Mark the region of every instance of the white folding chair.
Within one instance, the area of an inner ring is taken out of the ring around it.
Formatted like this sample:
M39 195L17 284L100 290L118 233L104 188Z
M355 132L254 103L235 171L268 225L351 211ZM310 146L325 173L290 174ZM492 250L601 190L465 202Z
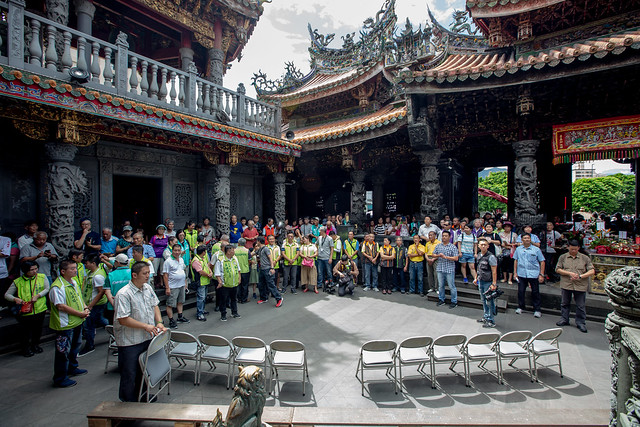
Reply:
M435 339L431 348L431 370L432 388L436 388L437 382L435 371L435 365L439 363L446 363L450 364L449 369L455 373L454 367L459 362L463 362L465 381L467 377L466 365L464 362L464 356L461 349L466 341L466 336L457 334L453 334L451 335L444 335Z
M394 341L376 340L367 342L361 347L360 354L356 371L356 377L360 380L362 388L362 394L364 397L364 369L386 369L386 377L390 377L391 368L393 371L393 376L394 390L396 394L398 393L397 386L396 363L396 351L397 345ZM358 378L358 372L360 372L360 378Z
M170 393L171 371L171 367L166 349L172 335L170 330L167 330L153 338L146 352L142 353L139 357L139 363L141 367L143 378L139 392L138 401L145 393L147 403L154 398L166 387L169 395ZM159 387L157 392L151 396L151 388ZM146 386L146 391L142 391Z
M278 368L285 370L298 370L302 371L303 396L305 396L305 389L306 383L305 376L308 381L308 368L305 347L301 342L292 340L275 340L270 343L271 368L275 375L276 385L279 385L279 381ZM273 373L270 375L273 377Z
M264 341L258 338L240 336L232 338L233 349L234 353L232 370L235 374L235 367L240 365L245 366L251 365L262 366L265 377L267 381L267 390L269 390L270 376L268 368L269 364L269 360L268 347Z
M108 374L108 367L109 363L113 363L117 364L117 354L118 348L116 344L113 325L106 325L105 329L108 335L108 339L107 356L106 358L104 374Z
M431 358L431 347L433 343L433 338L425 336L417 336L408 338L401 342L398 347L396 359L397 359L399 370L399 383L400 389L402 392L403 383L402 366L417 366L417 371L423 376L427 377L428 375L424 371L425 364L430 364ZM433 380L431 377L432 387L433 385Z
M198 375L198 382L199 384L202 372L202 362L206 361L210 367L205 373L215 373L213 372L216 368L215 362L226 363L228 367L227 374L227 389L230 389L232 375L231 374L231 370L233 362L233 348L231 343L224 337L216 335L204 334L200 334L198 337L202 347L200 358L200 367Z
M502 362L503 359L510 359L508 365L519 371L513 364L516 360L523 358L527 358L529 365L529 375L533 383L533 378L530 353L528 347L528 343L532 335L531 331L514 331L503 334L496 343L495 347L498 358L499 374L500 383L504 383L503 367Z
M558 339L562 332L562 328L553 328L551 329L543 330L529 340L528 346L533 362L536 382L538 379L538 366L537 359L543 356L553 355L556 354L558 359L558 364L542 365L541 366L547 368L553 366L559 366L560 376L563 377L561 359Z
M198 385L198 377L201 349L201 345L197 338L191 334L185 332L173 331L171 335L169 358L174 359L178 362L178 366L175 370L194 371L194 385ZM188 369L186 360L193 360L195 365L193 369Z
M467 386L470 386L470 378L471 374L470 369L470 362L480 362L478 367L486 372L488 372L484 365L489 361L493 360L496 364L496 377L499 381L498 368L498 361L497 354L494 347L496 343L500 338L500 333L484 333L475 335L468 339L463 348L463 352L465 359L467 376L466 381Z

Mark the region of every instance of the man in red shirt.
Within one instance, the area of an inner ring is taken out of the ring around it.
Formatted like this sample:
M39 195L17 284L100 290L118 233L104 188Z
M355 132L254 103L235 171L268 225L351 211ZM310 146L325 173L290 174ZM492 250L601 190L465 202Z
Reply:
M247 222L247 227L243 230L242 234L242 238L246 239L246 243L245 247L249 249L253 249L256 239L259 235L259 231L255 228L253 219Z

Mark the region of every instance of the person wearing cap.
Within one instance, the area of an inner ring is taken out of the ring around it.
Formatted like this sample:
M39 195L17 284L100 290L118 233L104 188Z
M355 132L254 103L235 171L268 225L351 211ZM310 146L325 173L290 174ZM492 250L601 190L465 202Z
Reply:
M103 288L108 301L105 311L105 317L110 320L110 323L113 324L114 298L118 291L128 283L131 278L131 271L129 267L129 258L124 254L120 254L115 257L113 265L113 269L108 273Z
M102 232L100 253L109 256L116 256L116 249L118 240L113 234L113 230L109 227L103 227Z
M589 278L595 274L595 270L590 257L579 252L579 243L576 239L569 242L569 251L560 256L556 268L556 273L560 275L560 283L562 295L561 308L561 320L556 323L557 326L570 325L569 318L572 295L576 306L576 314L575 318L576 326L582 333L587 333L585 304L589 283Z
M129 224L123 227L122 237L118 241L116 247L115 253L117 254L124 253L133 245L133 241L132 234L133 229Z

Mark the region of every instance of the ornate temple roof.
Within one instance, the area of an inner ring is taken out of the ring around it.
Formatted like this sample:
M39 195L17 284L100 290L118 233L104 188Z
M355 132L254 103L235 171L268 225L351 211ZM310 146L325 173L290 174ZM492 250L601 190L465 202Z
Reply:
M569 64L577 60L584 61L592 57L602 58L610 53L617 55L629 48L640 49L640 30L631 30L574 43L564 46L518 55L513 52L509 54L502 52L477 54L456 54L450 55L440 64L430 69L417 71L403 70L398 73L398 81L410 84L424 82L451 83L468 79L476 80L481 76L485 78L495 76L500 77L506 73L513 74L519 71L526 71L532 69L540 69L546 66L553 67L563 64Z
M336 139L365 132L390 125L405 118L407 113L407 106L398 106L388 105L381 109L372 113L363 116L359 116L296 130L296 137L292 142L302 145L323 141L330 139Z
M466 0L466 6L474 18L496 17L512 15L531 11L564 2L566 0Z

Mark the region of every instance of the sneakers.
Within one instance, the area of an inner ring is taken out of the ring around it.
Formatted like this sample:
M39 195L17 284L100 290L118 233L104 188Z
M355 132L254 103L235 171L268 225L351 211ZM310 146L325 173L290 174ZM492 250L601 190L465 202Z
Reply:
M468 278L464 277L466 278L463 278L463 282L466 284L470 282L469 281Z
M541 316L541 312L539 311L535 311L533 316L536 318L540 318Z
M236 313L237 314L232 314L232 317L235 318L241 318L241 315L240 315Z
M203 321L203 322L207 320L205 316L203 315L199 315L195 318L199 321Z
M369 291L371 288L367 286L365 286L363 290L365 291Z
M63 388L73 387L73 386L77 385L77 382L68 378L65 379L58 383L54 383L54 387Z
M85 369L75 368L75 369L67 374L70 376L79 376L87 374L89 372Z
M298 293L294 290L296 289L291 289L291 294L296 294Z
M226 316L222 316L221 319L221 321L226 322L227 320Z
M487 319L483 317L484 318L477 319L477 323L484 323L488 320Z
M400 290L401 294L405 294L405 291L404 290Z
M185 323L190 323L190 320L185 317L181 316L179 316L177 320L178 322Z
M451 303L449 307L451 309L452 309L456 308L458 304L456 303Z
M177 324L176 320L172 318L169 322L169 328L171 329L175 329L177 328Z
M515 311L515 313L519 315L522 314L522 310L521 308L517 308Z
M78 354L78 357L82 357L95 351L95 347L90 347L84 346Z
M257 301L257 304L263 304L267 302L269 300L263 300L261 299Z
M494 322L492 322L488 321L484 323L483 328L495 328L496 326Z
M372 289L376 292L379 292L379 289L376 287L375 287Z
M277 301L276 305L276 309L277 308L281 307L283 302L283 298L281 298Z
M441 300L440 299L437 303L437 306L440 306L445 304L445 302Z

